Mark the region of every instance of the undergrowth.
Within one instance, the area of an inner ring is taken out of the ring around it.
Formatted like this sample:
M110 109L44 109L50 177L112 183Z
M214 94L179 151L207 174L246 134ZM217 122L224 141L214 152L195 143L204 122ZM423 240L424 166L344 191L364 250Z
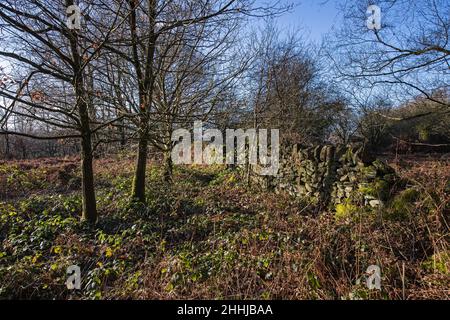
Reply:
M151 165L148 171L148 191L146 205L130 204L131 162L110 160L108 166L97 163L97 194L100 219L95 228L80 222L81 201L77 187L67 188L65 184L77 175L54 163L36 167L19 166L13 163L3 163L0 168L0 179L7 180L8 191L3 191L5 198L0 204L0 298L102 299L341 299L449 299L450 252L448 246L449 179L450 163L434 161L430 163L396 167L397 173L409 181L408 189L397 195L384 209L353 208L351 214L337 218L335 212L320 212L285 194L268 193L245 185L235 172L222 167L176 167L172 186L162 181L158 165ZM66 270L71 264L81 267L82 289L71 291L66 288ZM367 267L375 264L381 267L381 291L366 288ZM45 174L65 169L71 176L61 180L61 175Z

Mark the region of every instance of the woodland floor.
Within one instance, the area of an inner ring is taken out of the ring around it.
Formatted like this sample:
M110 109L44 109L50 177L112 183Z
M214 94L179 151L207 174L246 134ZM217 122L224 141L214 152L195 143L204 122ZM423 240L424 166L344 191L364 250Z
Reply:
M81 206L78 160L69 158L0 162L0 298L97 299L327 299L450 299L450 250L448 246L450 198L450 161L444 158L432 157L401 157L402 161L391 161L398 174L409 182L407 187L417 192L394 196L394 201L383 209L361 209L347 217L337 219L334 211L315 208L300 199L247 187L235 172L221 167L176 167L172 186L161 182L159 165L149 162L146 205L130 205L130 191L134 162L126 156L95 160L97 199L100 216L97 227L90 227L79 221ZM381 291L368 290L365 284L367 266L378 264L382 271ZM66 268L74 264L81 267L82 290L69 291L66 287Z

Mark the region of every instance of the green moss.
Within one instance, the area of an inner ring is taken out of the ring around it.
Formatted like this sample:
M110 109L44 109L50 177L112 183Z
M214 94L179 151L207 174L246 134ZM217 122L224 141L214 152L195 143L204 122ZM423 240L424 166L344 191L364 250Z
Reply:
M392 167L389 166L383 162L377 159L372 164L373 166L376 170L378 175L382 175L391 174L395 172Z
M358 192L365 195L371 195L373 192L373 188L369 185L371 184L365 183L360 183L358 187Z
M382 179L377 179L373 182L360 185L358 191L364 196L369 196L385 200L386 199L388 198L389 192L389 183L386 181Z
M437 254L432 255L429 259L422 263L422 266L424 270L432 272L437 271L441 273L448 274L450 273L450 251L446 251L448 252L435 253Z
M369 166L361 168L361 171L365 179L366 178L367 178L371 179L376 177L377 175L377 171L375 167L373 166Z
M428 128L422 126L418 128L418 135L419 139L421 142L425 142L429 141L430 136L430 132Z
M381 199L387 199L389 194L389 183L386 181L381 179L377 179L374 183L374 187L378 195Z
M408 208L419 198L420 194L418 190L414 188L411 188L404 190L401 192L393 199L392 204L392 208L395 210L403 210Z
M335 208L335 215L336 219L340 219L348 217L355 213L357 209L357 207L350 202L349 199L346 199L344 203L337 204Z
M389 209L386 216L387 218L402 219L406 218L409 214L409 213L413 211L413 207L415 202L420 196L420 194L418 190L414 188L411 188L404 190L394 197L392 201Z

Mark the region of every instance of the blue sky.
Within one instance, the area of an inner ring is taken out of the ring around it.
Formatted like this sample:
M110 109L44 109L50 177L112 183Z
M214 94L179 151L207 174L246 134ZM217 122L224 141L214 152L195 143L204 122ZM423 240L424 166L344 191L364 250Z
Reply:
M283 15L276 20L281 32L287 33L290 31L301 29L302 32L305 32L305 36L313 41L320 42L323 35L330 31L333 24L338 20L339 14L336 6L339 0L282 0L286 3L291 3L295 5L292 11ZM261 4L273 3L273 1L267 0L256 0L256 5ZM6 65L0 61L0 65L4 66Z
M301 28L305 32L305 36L319 43L323 35L332 30L332 26L338 22L340 14L337 7L339 0L284 0L284 3L291 3L295 5L291 12L285 14L277 19L278 25L282 32L287 32ZM255 4L266 4L272 2L268 0L257 0Z

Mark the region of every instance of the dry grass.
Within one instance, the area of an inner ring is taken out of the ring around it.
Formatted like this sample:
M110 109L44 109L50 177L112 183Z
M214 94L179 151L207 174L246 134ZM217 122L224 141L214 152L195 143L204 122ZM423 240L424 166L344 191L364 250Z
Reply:
M447 299L450 297L448 231L450 161L445 160L427 160L407 159L393 164L400 176L408 181L408 188L416 190L414 198L397 197L393 203L378 211L363 209L345 219L336 219L333 212L318 212L301 201L282 194L269 193L247 188L240 183L236 173L219 167L177 168L174 186L165 185L160 180L158 166L150 166L148 174L149 192L147 206L129 206L128 199L133 165L129 159L103 159L96 162L99 207L102 215L97 228L88 228L78 222L80 206L77 190L58 189L53 176L29 174L36 168L6 163L0 179L17 170L24 174L21 190L9 190L7 194L33 193L42 195L25 199L9 197L0 207L2 216L0 237L3 247L0 262L0 296L26 298L60 298L217 299ZM64 287L65 269L70 264L81 265L84 288L78 292L70 292ZM367 266L378 264L382 272L382 291L368 290L365 284ZM60 162L40 162L39 169L49 172L66 170Z

